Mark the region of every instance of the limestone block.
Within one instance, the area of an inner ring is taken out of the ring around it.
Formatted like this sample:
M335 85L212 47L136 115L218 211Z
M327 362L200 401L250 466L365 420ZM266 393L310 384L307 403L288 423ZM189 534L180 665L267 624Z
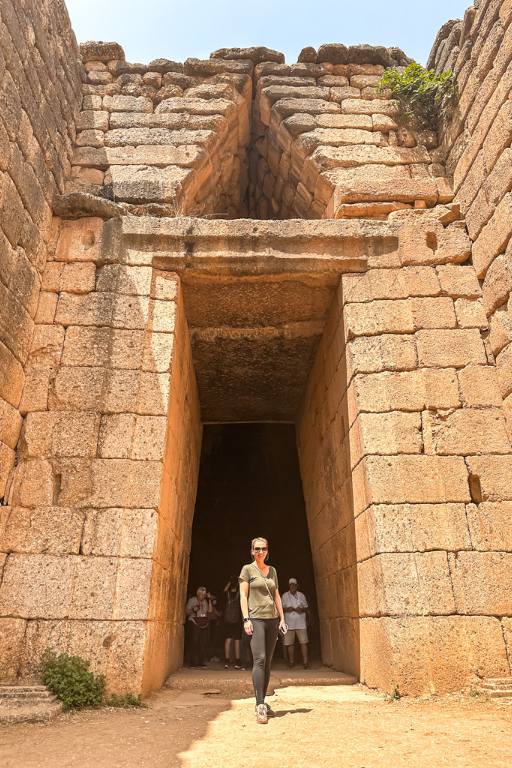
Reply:
M341 104L344 101L349 99L351 100L360 99L361 95L360 89L354 87L348 86L342 87L330 87L330 99L333 101Z
M163 128L176 132L178 128L193 131L198 130L206 130L221 135L227 124L226 118L220 115L191 115L184 113L173 112L151 113L135 113L112 113L109 120L111 130L118 129ZM149 138L142 142L138 141L131 142L135 145L141 143L150 146L154 144ZM165 146L165 142L159 141L158 144ZM131 145L126 140L123 145ZM182 144L175 140L174 144ZM195 142L187 142L191 145ZM91 144L87 146L95 146Z
M457 226L444 228L439 222L427 222L406 223L399 229L399 255L402 264L436 264L461 263L467 260L471 253L471 242L465 230ZM412 152L416 150L406 150Z
M439 329L435 330L421 330L416 333L419 364L428 367L454 367L459 368L471 364L485 364L487 360L482 339L478 329Z
M470 266L464 266L449 264L437 266L437 271L439 279L443 292L453 297L472 298L478 298L481 294L480 286L474 268Z
M439 280L434 268L425 266L414 266L397 269L372 269L360 274L348 274L342 275L342 286L344 302L362 302L380 299L402 299L414 296L437 296L440 292Z
M421 453L423 446L421 430L421 415L416 413L391 412L387 413L361 413L350 430L350 451L352 467L364 456L373 454L384 455Z
M345 99L342 104L342 110L344 113L357 114L366 114L370 115L377 114L395 117L398 113L398 106L397 102L393 100L375 99L368 100L360 99Z
M85 509L85 522L82 543L82 551L84 555L147 558L153 557L156 542L158 518L155 509L132 509L109 508L100 510Z
M94 290L95 284L95 279L96 267L94 263L90 262L64 264L60 280L60 291L79 294L84 294Z
M54 504L54 480L52 466L47 460L41 459L34 459L21 462L17 467L15 475L13 498L13 504L25 507L47 506Z
M42 277L41 290L58 293L60 290L60 280L64 266L62 263L56 262L48 262L43 273Z
M512 233L512 193L508 193L503 198L497 207L493 215L476 240L473 246L472 253L473 261L477 274L480 279L484 278L488 268L496 255L502 253L505 249Z
M2 497L4 497L9 479L15 462L15 451L2 442L0 442L0 492Z
M417 366L416 348L414 338L409 335L390 334L378 335L380 336L362 337L351 340L347 345L347 375L349 380L358 373L369 373L385 371L397 371L414 370Z
M56 306L57 306L57 296L53 293L42 291L40 292L37 311L35 317L35 322L38 324L51 324L54 322Z
M458 377L464 405L469 407L474 406L492 406L501 407L502 403L502 398L499 389L497 376L495 367L490 366L470 365L458 371Z
M467 505L467 517L473 548L477 550L496 550L502 552L512 552L512 527L510 523L512 512L512 502L483 502L477 505L473 504Z
M67 366L93 366L123 369L138 369L142 366L143 370L159 372L169 371L174 339L173 334L154 333L146 334L140 330L130 330L73 326L67 329L63 355L63 364Z
M135 559L127 558L120 558L118 567L115 603L113 617L118 620L135 619L143 620L149 617L151 582L153 567L152 560L140 558Z
M49 400L52 408L65 411L72 410L119 413L136 411L139 386L139 376L136 371L128 370L106 370L99 368L77 367L62 367L56 375L53 390L50 394Z
M101 250L103 229L104 223L102 219L96 218L85 218L76 220L62 222L55 258L59 261L97 261L101 259Z
M138 395L137 412L143 415L167 415L170 383L170 377L166 374L162 374L146 372L140 373L140 386Z
M449 555L450 567L454 593L458 612L466 614L508 615L512 612L512 554L503 552L459 552Z
M179 113L186 112L192 115L221 115L231 117L236 109L236 106L232 100L223 98L211 99L205 99L182 96L178 97L168 98L161 101L156 108L155 113Z
M480 409L463 408L448 414L432 413L425 415L429 422L429 431L432 437L434 451L440 455L502 454L511 453L511 446L507 431L506 419L502 409L490 408Z
M462 458L433 456L399 455L401 456L371 456L363 458L354 475L354 508L357 514L371 504L466 502L470 500L466 466Z
M23 455L28 458L69 456L84 457L96 455L100 419L98 415L94 414L58 412L37 412L28 414L26 418L23 438Z
M152 274L152 281L150 289L150 293L151 297L157 299L165 301L174 301L177 299L179 287L179 279L178 275L164 271L160 271L153 269Z
M416 329L449 328L455 328L457 324L453 301L450 297L429 298L413 298L411 301L413 321Z
M478 328L484 330L488 329L488 323L484 308L481 300L461 299L455 300L455 311L459 327L464 328Z
M62 478L62 488L59 502L80 507L105 508L115 507L132 508L157 508L159 501L162 464L155 461L131 461L123 459L98 459L90 462L85 470L89 477L89 485L84 487L83 476L76 472L75 465L61 462Z
M433 550L455 550L470 549L471 543L466 517L465 504L417 504L389 505L372 505L355 521L358 560L361 561L383 552L423 552Z
M0 612L5 615L14 615L24 618L65 618L68 613L72 594L74 570L74 557L65 557L46 554L11 554L7 561L0 590Z
M77 130L95 130L108 131L108 111L87 110L80 113L78 117L76 126Z
M372 114L371 117L373 130L379 130L384 132L388 132L397 130L398 126L394 119L388 115L382 114Z
M0 618L0 666L1 674L0 679L2 684L16 684L18 681L18 676L19 662L25 634L27 622L25 620L17 618Z
M372 687L378 687L392 692L396 685L403 694L418 695L424 693L457 691L476 683L483 677L509 676L509 669L500 621L492 617L438 616L440 617L373 618L363 619L360 623L361 681Z
M81 511L67 508L49 506L30 509L20 507L0 508L0 550L6 552L62 555L79 553L85 514Z
M456 408L460 405L457 377L454 369L439 370L431 369L421 369L404 372L384 372L356 376L349 388L349 410L354 418L359 410L371 412L382 412L392 410L418 411L425 409L443 409Z
M388 301L384 300L377 300L370 303L347 304L343 311L345 334L345 338L349 340L355 337L363 335L367 336L388 333L412 333L415 329L411 303L407 300Z
M446 552L427 552L423 553L388 553L378 555L358 565L357 576L359 595L359 607L362 615L369 616L396 615L438 615L455 613L455 606Z
M96 287L98 291L106 291L114 293L149 296L152 282L153 271L151 267L118 265L111 264L103 266L98 272L97 284Z
M509 345L498 354L496 358L496 366L499 384L501 393L504 398L508 397L512 391L512 345Z
M130 165L128 166L114 166L110 167L111 181L116 199L133 203L162 202L176 202L182 191L183 186L191 177L192 170L175 166L168 166L164 168L154 168L144 165Z
M335 195L335 206L341 203L348 202L381 201L393 201L414 203L419 200L423 200L428 205L433 205L437 200L437 189L434 181L430 179L401 179L398 184L396 178L389 178L388 174L377 174L371 178L361 179L359 174L351 174L345 173L343 177L336 178L337 184ZM350 185L346 186L347 180Z
M470 472L479 482L483 501L502 501L512 500L512 486L510 482L512 475L512 456L475 456L467 458L467 462Z
M144 345L142 365L142 370L150 372L164 373L170 370L173 354L175 334L151 333L146 336Z
M103 96L103 108L109 112L146 112L148 113L153 111L153 103L151 99L140 96L140 97L121 95L115 95L111 96Z
M156 460L164 458L166 446L167 418L164 416L137 416L135 424L131 454L131 458L143 460Z
M318 115L332 113L339 113L339 106L333 102L324 100L314 99L284 98L274 104L273 112L275 112L284 119L298 113L305 114Z
M319 147L313 153L312 158L322 169L345 168L375 164L390 166L397 165L407 165L417 163L429 163L428 154L426 150L419 148L412 149L403 147L378 147L370 145L365 146Z
M0 397L4 398L11 406L17 407L20 401L25 377L22 365L14 356L10 350L0 341Z
M60 323L65 326L72 325L88 325L109 326L113 328L122 328L130 330L144 329L150 325L157 332L172 332L174 327L175 313L174 306L167 301L149 300L146 296L124 295L108 292L99 292L81 296L61 293L56 314L56 322ZM131 281L126 279L125 285Z
M353 74L350 78L350 85L356 88L376 87L380 81L382 75Z
M490 263L482 285L482 295L483 305L486 313L488 317L501 305L507 301L512 291L512 268L509 255L505 254L499 256Z
M118 558L90 557L78 557L74 559L74 580L69 612L69 619L107 619L113 617L117 573L120 562Z
M317 114L314 119L315 123L321 128L344 129L351 129L374 130L372 118L367 115L352 115L335 113ZM375 128L375 130L382 130L379 128Z
M15 449L18 439L22 423L22 418L17 409L12 406L0 397L0 440L11 449Z
M82 99L82 111L93 110L101 110L102 104L102 97L97 95L84 95Z
M33 364L29 362L26 371L26 376L24 384L22 396L19 405L20 414L25 414L32 411L43 410L47 409L50 384L54 371L52 364L48 362L38 363Z
M78 134L75 142L77 147L103 147L105 135L103 131L95 130L85 130L87 131L82 131Z
M489 341L492 351L495 356L512 341L512 317L505 308L499 308L490 319L490 328Z
M384 146L385 142L383 134L377 131L365 130L350 128L334 128L318 127L313 130L305 132L301 134L301 141L308 154L318 147L325 146L333 146L337 147L355 145L369 145Z
M102 417L98 446L98 455L102 458L129 458L133 439L133 434L135 423L135 414L122 413L120 414L113 414Z

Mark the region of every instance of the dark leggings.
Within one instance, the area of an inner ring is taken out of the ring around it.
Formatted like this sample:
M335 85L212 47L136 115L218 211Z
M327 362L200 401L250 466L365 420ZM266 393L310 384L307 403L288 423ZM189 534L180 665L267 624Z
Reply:
M278 636L279 619L252 619L253 633L251 639L251 649L253 657L253 665L252 676L257 705L263 704L269 683L271 664L274 651Z

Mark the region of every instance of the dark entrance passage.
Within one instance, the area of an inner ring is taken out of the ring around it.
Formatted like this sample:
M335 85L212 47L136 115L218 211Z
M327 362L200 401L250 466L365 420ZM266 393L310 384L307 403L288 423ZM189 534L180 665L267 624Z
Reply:
M318 626L313 568L296 446L294 424L257 423L245 424L206 425L204 429L197 498L193 526L188 588L188 596L194 594L198 585L204 585L222 601L223 589L230 576L239 574L242 565L250 560L250 540L257 535L270 539L270 561L278 570L281 594L288 590L288 579L293 576L299 580L299 589L305 593L311 607L312 623L310 634L310 650L314 658L319 656Z

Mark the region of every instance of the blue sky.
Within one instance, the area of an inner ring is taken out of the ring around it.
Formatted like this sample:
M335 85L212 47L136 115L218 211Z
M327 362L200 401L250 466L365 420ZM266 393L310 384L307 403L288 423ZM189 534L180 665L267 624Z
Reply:
M173 0L65 0L78 41L99 40L119 42L125 50L127 60L133 62L147 62L160 56L182 62L187 57L207 58L210 52L220 47L263 45L285 52L287 62L294 62L300 49L307 45L317 46L327 42L341 42L345 44L367 43L402 47L407 54L424 64L436 34L441 25L449 19L462 17L470 0L446 0L423 3L400 0L265 0L199 0L192 3Z

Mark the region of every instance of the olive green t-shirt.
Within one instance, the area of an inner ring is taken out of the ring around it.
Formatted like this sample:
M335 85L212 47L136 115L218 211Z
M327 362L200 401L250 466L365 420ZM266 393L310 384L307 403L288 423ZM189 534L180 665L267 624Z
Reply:
M272 619L278 617L278 613L274 598L276 591L279 587L277 573L273 566L269 566L269 571L267 577L263 575L255 563L243 565L239 578L239 582L245 582L249 584L249 592L248 601L249 615L251 618Z

